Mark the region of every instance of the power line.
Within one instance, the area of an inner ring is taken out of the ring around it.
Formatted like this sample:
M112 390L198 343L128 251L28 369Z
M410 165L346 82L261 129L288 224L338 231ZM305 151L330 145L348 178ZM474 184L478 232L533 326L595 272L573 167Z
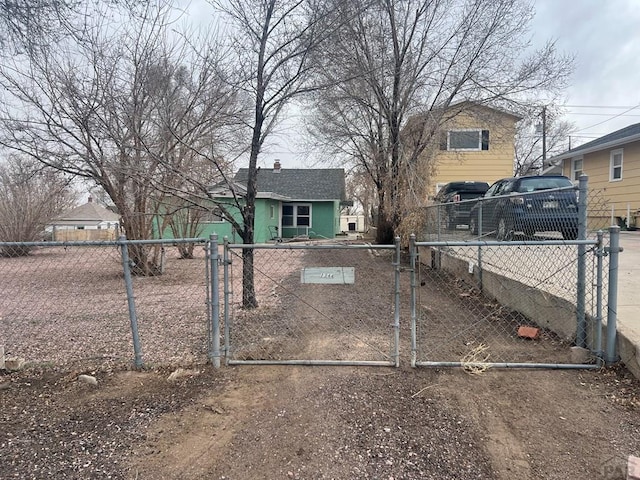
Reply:
M640 105L632 106L616 106L596 105L563 105L563 107L570 108L596 108L617 109L633 109L640 108Z
M592 116L608 116L613 115L610 113L603 113L583 112L585 113L573 112L569 111L566 115L571 115ZM616 116L619 117L640 117L640 114L620 114Z
M612 120L621 116L629 112L630 111L640 107L640 104L637 105L633 107L630 107L619 114L615 115L612 117L592 125L581 129L576 131L576 133L579 132L598 126Z

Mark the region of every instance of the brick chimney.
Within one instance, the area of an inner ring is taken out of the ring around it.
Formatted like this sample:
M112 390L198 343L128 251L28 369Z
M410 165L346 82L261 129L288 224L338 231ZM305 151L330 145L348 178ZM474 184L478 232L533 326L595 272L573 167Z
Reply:
M275 160L273 169L274 173L280 173L281 169L281 164L279 160Z

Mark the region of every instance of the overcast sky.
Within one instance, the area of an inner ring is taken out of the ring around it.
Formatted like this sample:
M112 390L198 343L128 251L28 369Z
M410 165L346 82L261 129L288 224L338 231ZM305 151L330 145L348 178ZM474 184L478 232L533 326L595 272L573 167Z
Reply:
M532 27L533 41L543 43L547 39L555 39L558 50L576 55L576 69L567 92L568 119L578 126L574 146L640 121L640 0L535 0L536 15Z
M539 47L550 39L555 40L558 51L576 56L576 68L566 93L567 119L576 125L577 130L572 137L572 147L640 121L640 0L533 0L536 14L531 26L532 44ZM280 157L285 167L297 166L301 163L312 166L304 156L304 147L291 140L301 137L299 119L287 118L281 127L277 136L271 139L272 144L266 148L260 163L266 166L271 164L273 159ZM208 18L213 13L205 0L190 0L190 14L198 18Z
M571 140L573 147L640 121L640 0L534 0L536 14L531 26L532 41L534 46L541 46L548 40L555 40L558 50L564 53L575 55L576 68L566 92L567 119L575 124L577 129ZM284 158L295 158L297 154L286 154L286 149L296 150L301 147L293 146L287 147L284 141L267 156L280 155ZM294 136L293 129L285 129Z

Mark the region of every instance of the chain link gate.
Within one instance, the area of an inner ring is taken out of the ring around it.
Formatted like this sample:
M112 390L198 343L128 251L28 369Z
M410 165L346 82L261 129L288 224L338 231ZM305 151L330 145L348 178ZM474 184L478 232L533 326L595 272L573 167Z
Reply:
M284 243L251 245L225 243L222 263L224 271L224 349L227 364L354 365L399 366L400 243L398 238L395 245L315 244ZM381 276L377 267L381 262L388 266ZM253 268L244 269L245 262L253 262Z
M581 174L578 185L553 188L553 182L543 177L531 177L517 184L506 182L507 187L497 195L470 200L462 210L469 212L468 225L448 225L442 220L447 211L460 208L457 202L427 206L424 212L425 225L419 242L411 241L411 295L412 365L439 366L449 365L483 369L491 366L518 367L592 368L615 358L618 237L619 227L609 227L610 247L604 247L604 234L610 209L601 191L588 189L588 177ZM604 302L607 306L606 333L602 328ZM588 232L597 232L597 238L588 239ZM607 343L603 353L603 336ZM604 266L608 261L608 276Z
M412 366L460 366L472 370L494 367L595 368L602 362L603 265L607 250L600 233L598 240L495 242L488 241L446 242L411 242L411 293ZM577 363L572 356L571 346L584 347L583 360ZM580 264L584 269L582 282Z

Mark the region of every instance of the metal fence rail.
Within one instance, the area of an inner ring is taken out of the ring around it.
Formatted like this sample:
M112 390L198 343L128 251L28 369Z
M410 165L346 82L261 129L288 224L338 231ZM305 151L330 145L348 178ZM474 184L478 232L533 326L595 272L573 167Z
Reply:
M400 248L398 240L395 245L291 244L261 245L225 244L225 294L227 307L225 327L225 350L228 364L386 365L396 367L399 363L399 328ZM258 308L243 308L243 285L242 266L243 256L249 249L254 254L254 281ZM381 262L387 266L382 276L378 267Z

